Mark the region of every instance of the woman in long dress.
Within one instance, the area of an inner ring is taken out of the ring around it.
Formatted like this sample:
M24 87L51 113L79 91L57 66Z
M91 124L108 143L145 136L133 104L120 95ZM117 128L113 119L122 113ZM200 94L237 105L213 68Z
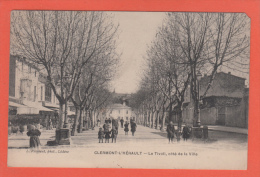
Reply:
M32 129L27 132L27 136L30 136L30 148L39 148L40 144L39 135L40 137L41 133L37 128L36 130L35 126L33 126L30 128Z
M129 123L127 121L124 125L125 129L124 127L125 135L128 135L129 127L128 129Z
M133 135L134 137L134 134L136 130L137 125L136 125L135 121L132 121L131 126L132 137Z

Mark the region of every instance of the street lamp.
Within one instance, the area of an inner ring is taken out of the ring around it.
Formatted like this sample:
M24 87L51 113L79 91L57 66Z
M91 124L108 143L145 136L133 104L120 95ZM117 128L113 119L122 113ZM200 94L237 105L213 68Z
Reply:
M197 83L198 87L198 108L197 106L198 111L197 109L198 115L197 122L196 123L197 127L200 127L201 126L200 117L200 110L199 106L200 102L200 81L202 77L202 73L201 75L200 71L198 71L197 76L198 85Z

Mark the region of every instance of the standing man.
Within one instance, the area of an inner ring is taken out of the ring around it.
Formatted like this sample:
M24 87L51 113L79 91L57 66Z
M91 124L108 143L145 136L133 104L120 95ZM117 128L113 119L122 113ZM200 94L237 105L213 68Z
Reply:
M124 121L123 116L120 121L121 125L121 128L123 128L123 125Z
M133 135L134 137L134 134L136 130L137 125L136 125L135 121L132 121L131 126L132 137Z
M186 140L188 139L190 135L189 128L187 125L187 124L186 122L184 128L183 126L183 131L182 132L184 141L188 141Z
M169 144L171 141L173 144L173 141L175 130L174 126L172 121L170 121L170 122L167 126L167 131L166 129L167 133L167 136L169 140Z

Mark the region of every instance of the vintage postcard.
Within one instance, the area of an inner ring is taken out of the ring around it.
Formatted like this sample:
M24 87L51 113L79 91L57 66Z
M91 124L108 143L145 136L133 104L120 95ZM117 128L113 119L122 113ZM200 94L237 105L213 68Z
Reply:
M244 13L177 12L83 11L59 11L13 10L10 17L9 100L8 125L8 167L50 167L105 168L164 169L206 169L229 170L247 170L248 156L249 71L250 55L250 39L251 19Z

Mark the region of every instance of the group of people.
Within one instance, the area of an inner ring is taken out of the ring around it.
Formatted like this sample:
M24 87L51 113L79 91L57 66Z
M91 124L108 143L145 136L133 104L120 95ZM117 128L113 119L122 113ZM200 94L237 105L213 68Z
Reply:
M185 142L186 141L189 139L189 138L191 134L191 130L189 126L188 127L186 123L182 130L178 127L178 128L176 131L173 123L172 120L167 126L166 132L167 130L167 136L170 144L171 141L173 143L174 136L176 135L177 142L179 142L181 138L181 134L182 136Z
M134 120L132 119L130 119L130 125L131 129L132 135L133 137L135 132L136 132L136 128L137 126ZM126 120L126 124L125 122L124 127L125 135L128 135L129 127L128 129L129 124ZM122 127L122 122L121 125Z
M102 128L101 126L99 129L98 135L99 143L103 143L103 139L105 138L105 143L109 143L109 139L111 138L112 139L112 143L116 143L116 141L118 133L118 121L114 119L111 120L110 117L108 120L106 117L105 122L105 123ZM112 124L112 130L111 127L111 122Z
M99 143L103 143L103 139L105 139L105 143L109 143L109 139L111 138L112 139L112 143L116 143L116 141L118 133L118 129L119 125L118 124L118 120L109 118L108 120L106 117L105 122L105 123L102 128L101 126L99 129L98 135ZM120 120L121 126L122 129L124 126L125 135L128 135L129 127L128 129L129 125L128 121L124 122L126 123L124 124L123 125L124 121L123 119ZM137 125L133 119L130 119L130 123L132 135L133 137L135 133ZM111 122L112 124L112 129L111 126Z

